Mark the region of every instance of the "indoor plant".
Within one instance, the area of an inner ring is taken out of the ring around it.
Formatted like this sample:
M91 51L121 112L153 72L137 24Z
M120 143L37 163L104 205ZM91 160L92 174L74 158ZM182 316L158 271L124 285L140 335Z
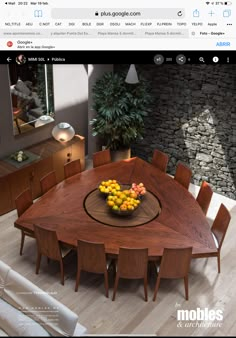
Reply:
M143 117L147 115L148 107L152 100L152 98L148 82L140 78L139 84L127 84L125 81L125 75L123 74L108 72L98 79L93 88L93 107L97 113L96 117L89 123L92 125L93 136L99 136L103 145L111 150L121 150L130 148L131 144L137 140L142 138L144 123Z

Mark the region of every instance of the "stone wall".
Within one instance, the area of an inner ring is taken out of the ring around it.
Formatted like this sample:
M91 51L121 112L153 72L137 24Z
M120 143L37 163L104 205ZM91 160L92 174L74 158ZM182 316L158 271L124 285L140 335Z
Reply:
M164 65L160 66L152 65L137 65L138 74L143 76L151 82L155 101L151 111L145 121L145 132L144 139L133 146L133 154L150 161L154 149L157 148L167 153L170 157L168 172L174 176L177 162L182 161L189 165L193 172L192 182L198 185L204 180L210 183L214 191L236 200L236 65L216 65ZM115 72L124 69L124 65L116 65Z

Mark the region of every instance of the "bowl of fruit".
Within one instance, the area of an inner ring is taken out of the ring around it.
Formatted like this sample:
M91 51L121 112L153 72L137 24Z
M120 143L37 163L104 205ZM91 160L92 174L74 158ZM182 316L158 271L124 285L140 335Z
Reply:
M99 192L104 196L109 196L107 195L112 194L118 191L120 191L121 187L117 180L113 179L108 179L110 180L102 181L100 184L98 188Z
M135 193L136 194L138 199L142 199L146 193L146 189L143 183L135 184L137 183L132 183L130 190L131 193Z
M137 195L129 190L124 190L122 191L117 191L110 194L107 198L106 202L108 207L111 212L119 216L127 216L132 215L135 210L137 209L141 202L140 201L137 197Z

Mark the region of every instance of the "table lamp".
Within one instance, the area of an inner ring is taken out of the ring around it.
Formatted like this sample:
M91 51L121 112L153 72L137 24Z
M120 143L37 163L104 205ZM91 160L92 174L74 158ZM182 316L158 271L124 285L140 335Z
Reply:
M68 123L64 122L61 122L55 126L52 131L52 135L57 141L64 142L70 141L74 136L75 135L75 131L73 127Z

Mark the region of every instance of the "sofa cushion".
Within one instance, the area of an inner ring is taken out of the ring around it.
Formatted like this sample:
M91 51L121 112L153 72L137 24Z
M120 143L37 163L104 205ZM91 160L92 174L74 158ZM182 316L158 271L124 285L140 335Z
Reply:
M73 336L77 337L85 335L87 333L87 329L82 325L78 323L77 323Z
M44 327L52 336L73 336L76 325L78 321L78 316L64 305L42 290L12 269L8 272L2 297L6 301L15 307L22 310L24 312L27 308L27 315L33 317L36 321L44 323ZM48 311L51 311L51 315L54 318L48 321ZM47 312L39 311L34 311L35 308L42 310L46 308Z
M21 336L25 337L32 336L50 336L50 334L40 325L32 319L26 315L6 302L0 298L0 328L5 331L7 335L12 336Z
M8 336L6 332L0 328L0 337L5 336L3 337Z
M0 296L3 301L7 302L9 306L11 305L21 313L23 312L30 317L43 326L44 329L53 336L77 336L84 335L87 329L78 323L78 316L67 307L55 299L46 292L45 292L27 279L22 276L0 260ZM8 318L15 318L13 315ZM4 312L8 314L8 311Z
M0 297L2 297L3 296L5 284L7 277L8 274L11 269L8 265L1 261L0 262Z

